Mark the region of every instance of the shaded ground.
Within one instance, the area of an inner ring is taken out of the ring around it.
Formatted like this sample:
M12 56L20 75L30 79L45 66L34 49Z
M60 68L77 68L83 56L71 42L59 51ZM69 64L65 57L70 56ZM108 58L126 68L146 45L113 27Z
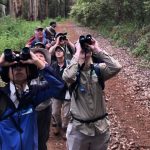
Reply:
M105 39L100 35L94 31L84 27L78 26L71 22L68 21L58 25L58 31L64 32L68 31L68 35L72 42L75 42L81 34L86 34L91 33L99 42L100 47L102 48L119 60L123 67L123 68L119 75L110 80L106 84L106 91L108 111L111 123L111 130L112 136L109 147L109 150L150 150L150 69L144 65L150 66L149 64L145 64L142 60L137 59L130 55L128 51L124 48L119 48L115 47L109 39ZM48 144L48 150L66 150L65 143L61 137L55 137L52 132L51 132Z

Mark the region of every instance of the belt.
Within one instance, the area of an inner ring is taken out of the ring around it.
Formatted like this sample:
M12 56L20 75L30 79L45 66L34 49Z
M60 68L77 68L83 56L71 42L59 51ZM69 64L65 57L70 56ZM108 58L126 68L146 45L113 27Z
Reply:
M71 115L73 119L78 121L82 123L92 123L97 121L100 120L104 119L107 115L108 117L108 113L105 113L105 114L96 118L88 120L84 120L74 117L72 113Z

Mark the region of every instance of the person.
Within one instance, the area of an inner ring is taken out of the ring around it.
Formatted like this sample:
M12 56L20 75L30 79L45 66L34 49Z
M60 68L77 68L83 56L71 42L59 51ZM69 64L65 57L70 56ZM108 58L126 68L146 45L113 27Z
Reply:
M37 42L35 43L33 48L44 48L45 50L46 46L41 42Z
M81 47L79 39L75 45L76 51L71 61L69 66L65 69L63 73L63 77L64 81L66 81L69 86L70 84L70 89L73 84L76 83L74 90L72 90L71 103L70 109L71 111L71 120L68 126L66 135L67 139L67 144L68 150L106 150L107 148L110 137L109 128L109 122L106 110L105 101L103 93L104 86L100 85L98 79L101 78L105 81L109 79L118 73L121 69L121 65L112 57L106 52L100 48L97 41L92 37L92 44L86 45L88 46L86 50ZM92 53L93 53L102 60L103 63L93 64L92 57ZM98 77L95 68L94 70L95 64L100 71L99 77Z
M57 27L57 23L55 21L51 21L53 22L50 22L48 27L46 27L44 31L47 39L50 41L54 41L55 40L56 32L55 28Z
M58 46L60 46L64 48L65 50L65 58L67 59L71 59L73 54L75 50L74 44L67 38L67 33L57 33L56 37L56 41L55 44L54 44L50 47L49 51L52 56L52 62L56 60L55 55L54 57L55 48Z
M41 103L37 106L35 110L37 111L37 117L38 133L38 150L47 150L47 146L46 144L48 140L50 131L51 115L52 110L51 105L51 99L49 98L48 100ZM38 45L40 46L41 44L37 44L37 45L36 48L32 48L31 51L43 62L47 63L49 66L51 63L51 57L49 53L46 49L40 48L37 47ZM31 84L35 84L40 85L44 84L46 82L41 74L39 74L38 78L31 81Z
M28 51L29 56L23 55L23 51L21 52L12 51L11 49L6 49L0 57L0 74L2 79L6 84L6 86L0 88L0 119L0 148L4 150L11 150L9 149L17 150L21 150L25 149L32 150L38 150L37 114L35 107L44 101L51 97L58 95L61 90L64 86L64 82L56 76L52 68L45 63L40 60L32 51ZM42 74L43 78L48 82L42 85L30 85L31 80L38 77L38 72ZM27 48L25 48L26 52L27 53Z
M69 90L66 84L64 91L63 89L62 94L61 100L62 99L61 101L56 98L57 97L52 98L52 109L53 127L54 127L53 131L55 135L62 135L63 139L66 139L66 135L65 137L67 127L69 122L70 116L70 112L69 114L70 108L70 97ZM59 46L57 46L55 50L56 62L53 62L51 65L55 72L58 73L61 78L64 70L70 62L69 60L65 59L65 51L63 47Z
M31 48L35 47L35 45L37 42L41 42L46 48L47 49L49 49L51 45L49 40L47 39L46 38L44 32L44 28L40 26L37 26L35 30L35 34L28 40L25 46Z

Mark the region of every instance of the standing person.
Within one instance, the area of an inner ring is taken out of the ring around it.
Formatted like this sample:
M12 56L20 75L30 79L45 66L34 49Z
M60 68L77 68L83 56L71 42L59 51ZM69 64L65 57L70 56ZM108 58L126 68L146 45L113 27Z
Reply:
M46 38L50 41L54 41L55 39L56 34L56 30L55 29L57 25L55 21L51 21L53 22L50 22L48 27L46 27L45 32Z
M59 46L63 47L65 51L65 58L70 60L72 57L74 53L75 49L74 45L67 37L67 33L57 33L56 37L56 41L54 45L50 47L49 51L52 56L52 62L56 60L55 55L54 57L55 49L58 45Z
M50 46L50 41L47 39L46 38L44 32L44 28L40 26L38 26L37 28L36 26L35 33L28 41L27 40L26 47L32 48L36 46L34 45L38 42L40 42L46 47L44 48L49 49L51 45Z
M51 105L51 99L49 98L48 100L41 103L36 107L37 115L38 134L38 150L47 150L47 146L46 144L48 140L49 136L50 129L51 115L52 110ZM49 52L45 49L41 48L32 48L31 50L40 60L48 65L50 65L51 61L51 57ZM41 74L39 74L38 78L33 80L32 80L31 84L41 85L46 83L44 82L46 82ZM37 45L38 47L38 44Z
M52 113L53 119L54 133L55 135L59 135L61 133L63 138L66 139L66 135L65 137L67 127L69 122L70 116L70 96L69 91L67 85L66 85L64 90L62 91L61 96L62 94L61 99L62 99L61 101L56 97L55 96L52 100ZM57 46L55 50L55 52L56 62L52 63L52 68L56 71L54 72L58 73L61 78L64 70L70 62L69 60L65 59L65 55L64 48L59 46Z
M107 149L110 136L109 129L109 123L106 110L105 101L103 94L104 83L103 85L102 81L108 80L119 72L121 68L121 65L115 59L110 56L104 51L100 49L96 40L92 39L92 43L85 49L81 48L79 41L75 44L76 52L73 57L69 66L65 69L63 74L63 78L67 83L71 85L75 84L74 88L76 89L72 91L71 102L71 109L70 107L72 117L71 121L68 126L67 131L67 145L69 150L105 150ZM102 60L103 63L97 65L97 67L100 71L98 75L92 60L92 53L93 53ZM101 79L101 84L99 80L99 79Z
M35 107L44 101L51 97L58 95L60 91L64 86L64 82L56 77L52 68L46 65L46 63L42 62L36 55L31 52L28 53L30 55L23 55L23 53L12 51L8 48L0 57L0 70L1 70L0 74L3 81L7 83L5 87L0 88L0 129L0 148L3 150L38 150L37 121L37 112L35 111ZM31 80L38 77L38 71L42 74L43 78L48 82L42 85L30 85ZM27 48L26 51L27 52Z

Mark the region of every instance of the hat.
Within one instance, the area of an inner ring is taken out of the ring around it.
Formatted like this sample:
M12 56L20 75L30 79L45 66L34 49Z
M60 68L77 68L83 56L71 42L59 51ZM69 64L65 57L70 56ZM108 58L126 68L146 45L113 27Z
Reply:
M56 34L56 38L60 36L66 36L67 34L67 32L63 33L58 33Z
M25 64L28 66L29 70L28 80L30 80L34 79L38 77L38 71L37 67L33 64ZM10 81L9 76L9 67L12 67L10 66L3 66L2 68L1 66L1 71L0 72L1 78L4 82L8 83ZM12 51L16 54L20 54L20 52L18 51ZM20 63L19 61L18 64Z
M65 51L65 50L62 46L58 46L55 48L55 52L58 48L61 49L64 53Z
M51 56L48 50L47 50L43 48L33 48L30 50L34 53L38 52L43 54L45 58L47 63L50 64L51 64Z
M41 48L45 48L45 45L41 42L37 42L33 45L36 46L41 46Z
M36 29L37 30L41 29L41 30L45 29L41 26L37 26Z

